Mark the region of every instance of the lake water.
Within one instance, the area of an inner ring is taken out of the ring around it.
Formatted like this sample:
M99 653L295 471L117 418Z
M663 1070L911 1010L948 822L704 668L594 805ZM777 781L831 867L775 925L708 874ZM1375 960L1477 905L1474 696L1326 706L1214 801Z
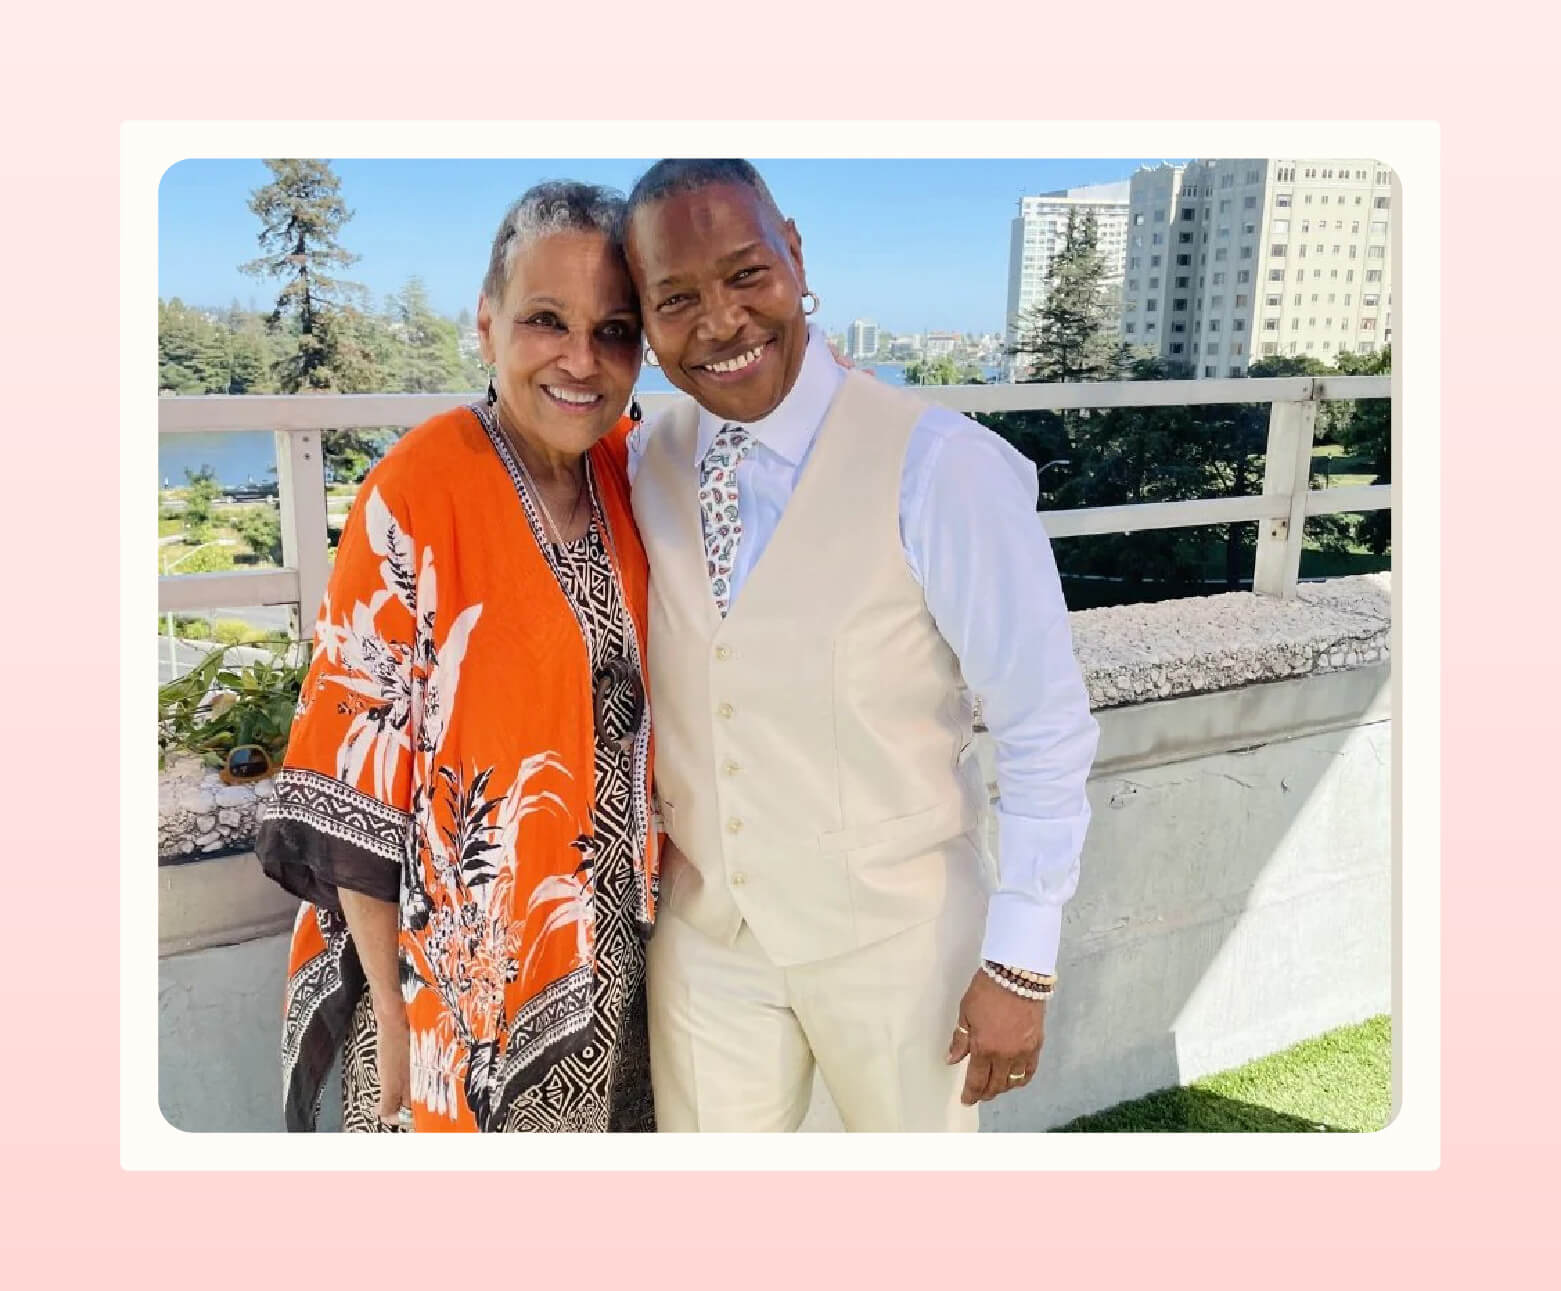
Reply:
M204 466L212 467L220 484L235 486L249 481L264 482L273 479L276 461L273 434L265 431L202 434L159 434L159 482L162 487L180 486L185 482L185 470L197 471ZM643 392L672 392L674 388L661 371L646 365L642 370L638 389ZM888 384L904 385L904 366L898 364L863 367ZM995 370L989 368L983 375L988 382L997 379Z

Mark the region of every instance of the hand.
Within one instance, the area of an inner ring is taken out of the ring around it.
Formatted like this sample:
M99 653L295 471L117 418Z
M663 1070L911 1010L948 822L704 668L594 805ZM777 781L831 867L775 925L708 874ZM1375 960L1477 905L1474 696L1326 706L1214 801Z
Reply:
M834 346L830 344L829 349L832 356L837 365L843 368L850 369L854 369L854 364L849 357L836 350Z
M960 1102L969 1106L1028 1085L1035 1072L1044 1040L1045 1000L1031 1000L1007 990L978 969L960 1004L958 1019L946 1061L951 1064L970 1058Z
M377 1041L376 1059L380 1091L377 1113L382 1123L400 1129L400 1109L411 1106L410 1071L410 1033L405 1011L398 998L393 1009L375 1011Z

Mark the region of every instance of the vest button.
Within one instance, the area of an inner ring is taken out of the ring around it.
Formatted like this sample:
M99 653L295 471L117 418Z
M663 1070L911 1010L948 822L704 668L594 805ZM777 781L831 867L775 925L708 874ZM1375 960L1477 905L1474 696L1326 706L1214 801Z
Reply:
M746 874L740 871L732 873L730 882L734 886L743 886L746 882Z
M724 773L729 776L734 776L740 772L741 768L740 764L731 760L724 762L723 769Z
M741 831L743 827L743 823L741 819L735 817L728 820L726 828L728 832L735 835Z
M729 703L723 702L717 709L718 715L724 719L730 719L734 714L734 707Z
M732 652L728 646L724 645L716 646L715 657L719 660L725 661L730 658Z

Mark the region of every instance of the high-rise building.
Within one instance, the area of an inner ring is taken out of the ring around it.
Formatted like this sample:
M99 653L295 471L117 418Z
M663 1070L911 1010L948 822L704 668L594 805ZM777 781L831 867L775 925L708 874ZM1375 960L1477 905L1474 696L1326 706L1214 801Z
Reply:
M1242 376L1261 357L1307 355L1331 363L1340 353L1372 352L1391 340L1391 173L1385 164L1369 160L1236 160L1203 160L1141 169L1130 180L1129 235L1119 335L1127 344L1152 351L1201 378Z
M874 321L857 319L853 321L848 328L846 339L848 356L854 361L875 357L878 349L878 327Z
M1096 218L1098 248L1106 267L1105 287L1115 301L1124 273L1128 228L1129 180L1114 183L1079 187L1020 198L1019 213L1012 222L1007 307L1007 340L1011 346L1018 338L1018 318L1045 302L1046 278L1054 256L1065 245L1069 216L1091 212Z

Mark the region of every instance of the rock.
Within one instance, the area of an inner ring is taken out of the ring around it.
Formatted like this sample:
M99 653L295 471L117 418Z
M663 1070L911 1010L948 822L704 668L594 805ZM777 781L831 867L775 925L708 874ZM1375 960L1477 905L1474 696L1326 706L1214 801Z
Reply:
M215 829L217 823L217 819L215 815L206 814L208 815L201 815L196 818L196 828L204 834L210 832Z
M250 806L255 798L254 790L250 786L242 785L230 786L224 785L216 792L215 797L216 804L220 807L241 807Z
M269 799L275 796L275 788L274 781L269 777L258 782L253 786L254 796L259 800Z
M229 828L237 827L241 822L242 814L235 808L223 808L217 814L217 818L220 824Z
M204 850L210 850L214 847L221 845L223 840L219 833L212 831L204 834L196 839L196 846Z

